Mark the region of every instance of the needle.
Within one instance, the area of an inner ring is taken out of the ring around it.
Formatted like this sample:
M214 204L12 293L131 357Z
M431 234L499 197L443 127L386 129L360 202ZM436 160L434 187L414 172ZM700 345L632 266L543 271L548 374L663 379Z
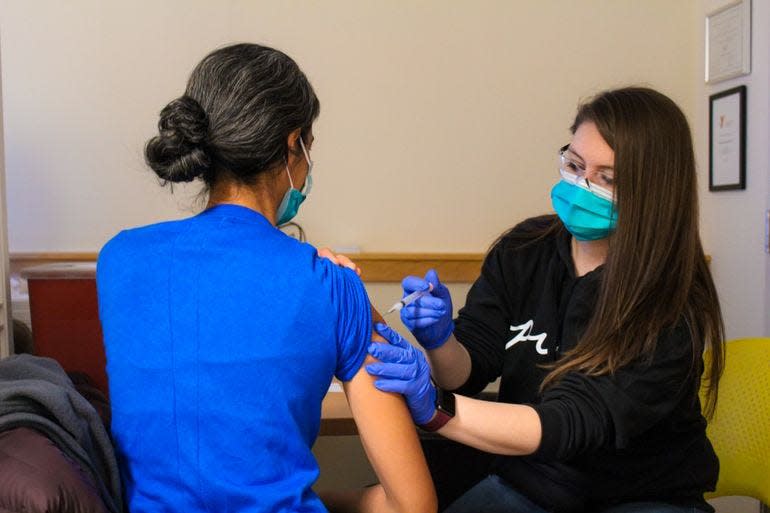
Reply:
M426 290L419 290L415 291L408 295L404 297L393 305L386 313L386 315L395 311L400 311L403 307L408 305L412 303L421 297L430 294L433 288L432 284L429 284L429 288Z

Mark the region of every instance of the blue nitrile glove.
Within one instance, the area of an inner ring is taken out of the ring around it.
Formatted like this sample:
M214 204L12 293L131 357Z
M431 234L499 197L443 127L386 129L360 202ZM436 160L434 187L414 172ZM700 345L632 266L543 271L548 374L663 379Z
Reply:
M417 290L428 290L431 284L433 287L430 294L421 297L401 310L400 315L403 323L410 330L421 345L428 350L436 349L442 346L449 338L453 332L454 326L452 315L452 303L449 291L440 281L435 270L431 269L426 274L424 279L414 276L408 276L401 282L405 296Z
M391 344L378 343L374 342L369 345L368 352L381 362L366 365L367 372L378 379L374 383L375 387L382 391L398 393L404 395L413 420L418 425L427 424L435 415L436 391L430 377L430 367L423 353L414 347L396 332L386 325L378 323L374 326L376 331Z

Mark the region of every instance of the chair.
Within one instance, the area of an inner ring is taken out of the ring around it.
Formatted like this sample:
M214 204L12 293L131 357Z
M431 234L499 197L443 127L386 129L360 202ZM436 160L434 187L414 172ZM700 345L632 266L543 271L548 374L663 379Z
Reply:
M707 498L726 496L746 496L756 498L763 504L762 511L767 513L770 502L770 338L748 338L726 342L725 369L719 385L718 401L714 415L707 425L707 433L720 460L720 474L715 492L707 494Z

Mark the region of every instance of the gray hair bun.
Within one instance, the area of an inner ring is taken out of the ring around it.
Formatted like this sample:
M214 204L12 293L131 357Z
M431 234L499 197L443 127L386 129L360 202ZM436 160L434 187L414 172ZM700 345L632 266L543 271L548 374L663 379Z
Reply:
M194 99L186 95L170 102L161 112L158 125L159 134L148 141L145 150L145 159L147 163L164 182L189 182L206 175L211 169L211 159L206 150L208 131L208 117L199 103Z

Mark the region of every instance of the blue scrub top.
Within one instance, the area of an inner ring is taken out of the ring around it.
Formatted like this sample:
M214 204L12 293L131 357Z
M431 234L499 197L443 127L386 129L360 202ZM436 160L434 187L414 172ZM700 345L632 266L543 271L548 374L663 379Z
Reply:
M285 235L254 210L234 205L219 205L191 218L123 231L106 244L98 256L97 277L100 317L104 335L112 410L112 428L130 512L318 512L327 511L311 489L320 472L310 449L318 434L322 400L334 375L344 382L350 380L362 365L371 336L371 311L366 291L356 274L318 257L315 248Z

